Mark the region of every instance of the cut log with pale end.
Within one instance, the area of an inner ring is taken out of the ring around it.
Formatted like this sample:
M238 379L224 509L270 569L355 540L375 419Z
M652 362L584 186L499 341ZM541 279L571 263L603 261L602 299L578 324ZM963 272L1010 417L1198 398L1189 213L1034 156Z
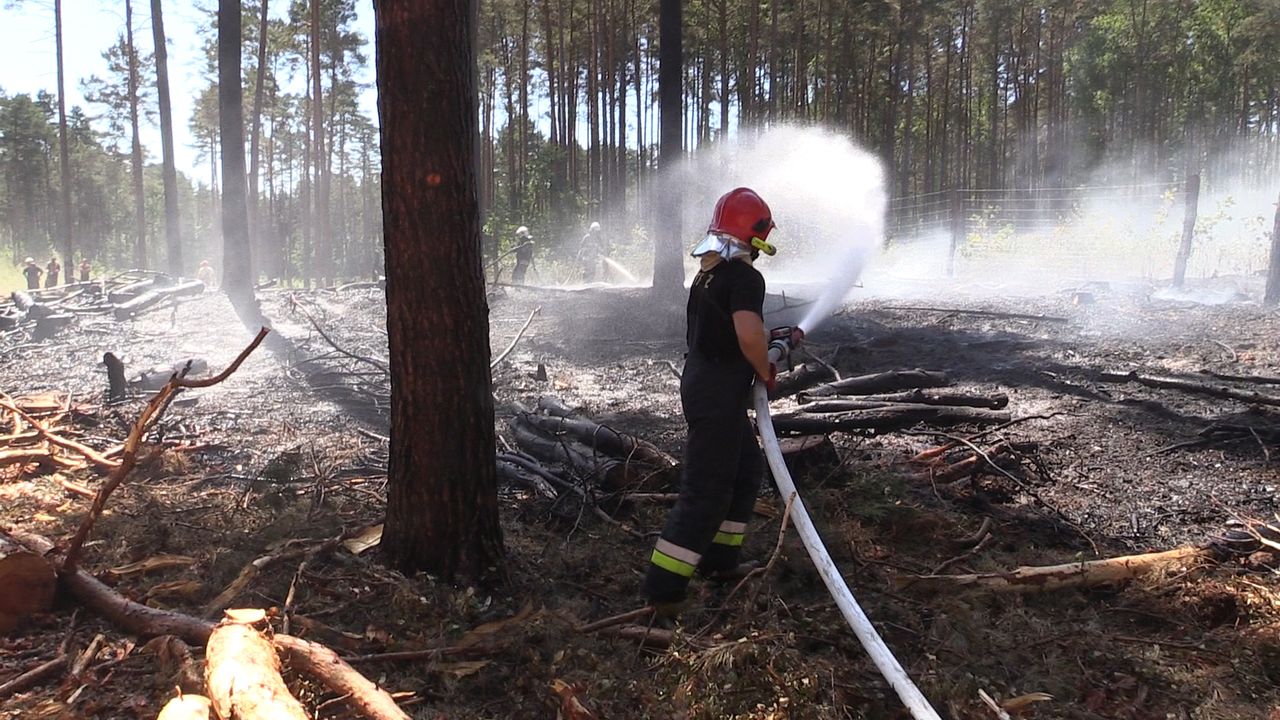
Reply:
M791 371L779 374L776 381L774 392L770 394L770 399L776 399L791 396L834 379L836 374L829 365L813 362L803 364Z
M157 716L156 720L210 720L211 704L210 699L201 695L185 694L174 697L166 703Z
M249 626L236 623L225 623L214 627L206 646L206 685L213 709L221 720L306 720L308 716L301 704L290 693L280 674L280 662L274 647L260 632Z
M850 432L863 431L885 432L902 429L920 423L935 426L946 426L962 424L998 424L1011 421L1010 412L964 407L918 405L902 403L889 406L818 415L806 414L786 414L773 417L775 431L791 434L821 434L840 431Z
M345 702L356 709L359 713L370 720L407 720L410 716L400 709L391 695L350 666L328 647L287 635L276 635L272 641L293 667L317 679L331 691L345 697Z
M1048 592L1071 587L1092 587L1117 583L1177 565L1182 566L1215 561L1217 554L1210 546L1186 546L1167 551L1051 566L1022 566L1006 572L980 573L975 574L914 576L899 579L900 584L932 591L977 590L992 592L1031 593Z
M943 387L951 384L950 378L943 372L915 369L911 370L898 370L853 377L815 387L800 394L802 403L805 397L825 397L841 395L866 395L895 392L908 389Z
M56 572L54 566L40 554L21 545L5 533L0 532L0 635L7 634L17 627L22 619L32 614L49 610L52 605L56 583Z

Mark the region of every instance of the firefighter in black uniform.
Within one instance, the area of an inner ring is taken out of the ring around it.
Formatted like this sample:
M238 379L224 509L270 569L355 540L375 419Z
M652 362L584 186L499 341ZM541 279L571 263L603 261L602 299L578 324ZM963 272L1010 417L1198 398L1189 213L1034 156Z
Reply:
M747 414L753 382L773 382L776 371L767 358L767 338L762 311L766 282L752 263L762 248L773 254L765 240L774 226L769 208L760 196L748 188L737 188L719 199L706 237L691 253L700 260L700 269L691 286L687 309L687 358L681 381L681 398L688 429L679 497L652 552L642 591L662 615L674 615L684 600L690 579L696 570L712 578L740 576L738 558L763 473L763 457Z
M526 272L533 263L534 241L529 230L526 226L519 226L516 231L515 264L512 274L512 284L519 285L524 284Z

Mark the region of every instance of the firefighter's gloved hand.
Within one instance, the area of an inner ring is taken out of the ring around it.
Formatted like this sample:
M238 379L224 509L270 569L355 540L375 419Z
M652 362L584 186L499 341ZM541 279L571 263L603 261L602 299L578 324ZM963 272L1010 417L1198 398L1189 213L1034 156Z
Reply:
M773 396L776 390L777 376L777 367L775 363L770 363L769 368L769 376L765 380L766 388L769 395Z

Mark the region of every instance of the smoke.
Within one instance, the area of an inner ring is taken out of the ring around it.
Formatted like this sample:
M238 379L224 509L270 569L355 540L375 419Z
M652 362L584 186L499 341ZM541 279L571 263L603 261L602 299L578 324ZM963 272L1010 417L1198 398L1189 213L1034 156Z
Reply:
M810 331L836 309L852 288L883 239L885 204L884 175L878 158L854 145L849 138L815 127L780 126L759 133L743 132L732 141L720 143L695 154L677 181L685 209L682 234L691 248L704 234L718 196L738 186L748 186L758 192L770 206L777 226L768 240L778 248L777 255L756 261L771 284L796 283L808 286L819 284L825 288L800 325Z

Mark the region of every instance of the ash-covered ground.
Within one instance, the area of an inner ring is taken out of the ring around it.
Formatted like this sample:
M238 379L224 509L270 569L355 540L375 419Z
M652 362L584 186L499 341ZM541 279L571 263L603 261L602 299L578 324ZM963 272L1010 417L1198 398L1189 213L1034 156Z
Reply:
M847 376L903 368L946 370L959 390L1007 394L1013 418L1031 417L982 440L1019 446L1021 471L1012 479L989 469L945 492L906 460L946 440L926 427L880 435L836 434L837 462L799 477L802 493L844 575L885 639L945 718L987 718L979 689L1005 700L1047 692L1012 713L1045 718L1257 718L1280 712L1280 585L1264 556L1152 575L1115 587L1025 594L923 590L910 577L941 569L950 574L1072 562L1206 542L1234 518L1274 519L1278 414L1264 405L1102 379L1106 370L1199 379L1279 397L1280 387L1216 381L1204 373L1280 376L1276 314L1245 301L1208 305L1158 297L1143 286L1100 286L1009 298L977 288L934 288L940 300L856 299L809 337L808 352ZM640 503L618 508L614 524L502 488L507 581L493 587L452 587L425 576L406 578L382 566L376 549L357 556L344 549L269 566L235 599L235 606L272 607L293 618L291 629L350 656L463 642L472 628L508 617L491 652L465 660L371 661L359 669L400 696L414 717L556 717L561 702L549 684L563 679L600 718L901 718L900 706L845 626L794 534L788 532L769 575L735 595L701 584L672 649L653 654L624 639L575 632L578 623L639 607L639 575L667 507ZM149 457L112 498L83 563L132 599L197 615L248 563L290 540L314 543L379 522L385 498L385 331L380 290L263 292L263 309L291 348L258 351L226 383L182 395L150 439L170 448ZM678 456L683 432L676 375L684 348L680 300L657 302L643 289L498 288L490 297L493 354L504 350L536 307L531 327L493 374L500 434L508 444L510 415L548 395ZM200 357L216 372L251 339L221 295L211 294L127 323L86 315L52 341L10 340L0 364L0 389L12 396L71 393L77 438L100 449L120 443L146 398L105 405L104 351L124 355L131 370ZM0 682L54 655L65 638L81 648L100 632L107 647L82 675L49 682L4 701L0 717L154 717L173 687L139 641L65 600L0 642ZM46 473L8 470L0 487L3 524L59 540L71 534L90 504ZM766 481L746 550L763 561L774 552L783 504ZM290 685L319 718L353 717L341 701L287 668ZM109 569L162 554L188 556L193 562L146 573L106 574ZM804 308L791 292L768 298L769 324L793 323ZM1231 441L1199 434L1216 423L1257 430ZM993 531L976 550L955 543L989 520ZM96 489L104 476L87 468L61 478ZM967 438L982 428L952 427L942 431Z

